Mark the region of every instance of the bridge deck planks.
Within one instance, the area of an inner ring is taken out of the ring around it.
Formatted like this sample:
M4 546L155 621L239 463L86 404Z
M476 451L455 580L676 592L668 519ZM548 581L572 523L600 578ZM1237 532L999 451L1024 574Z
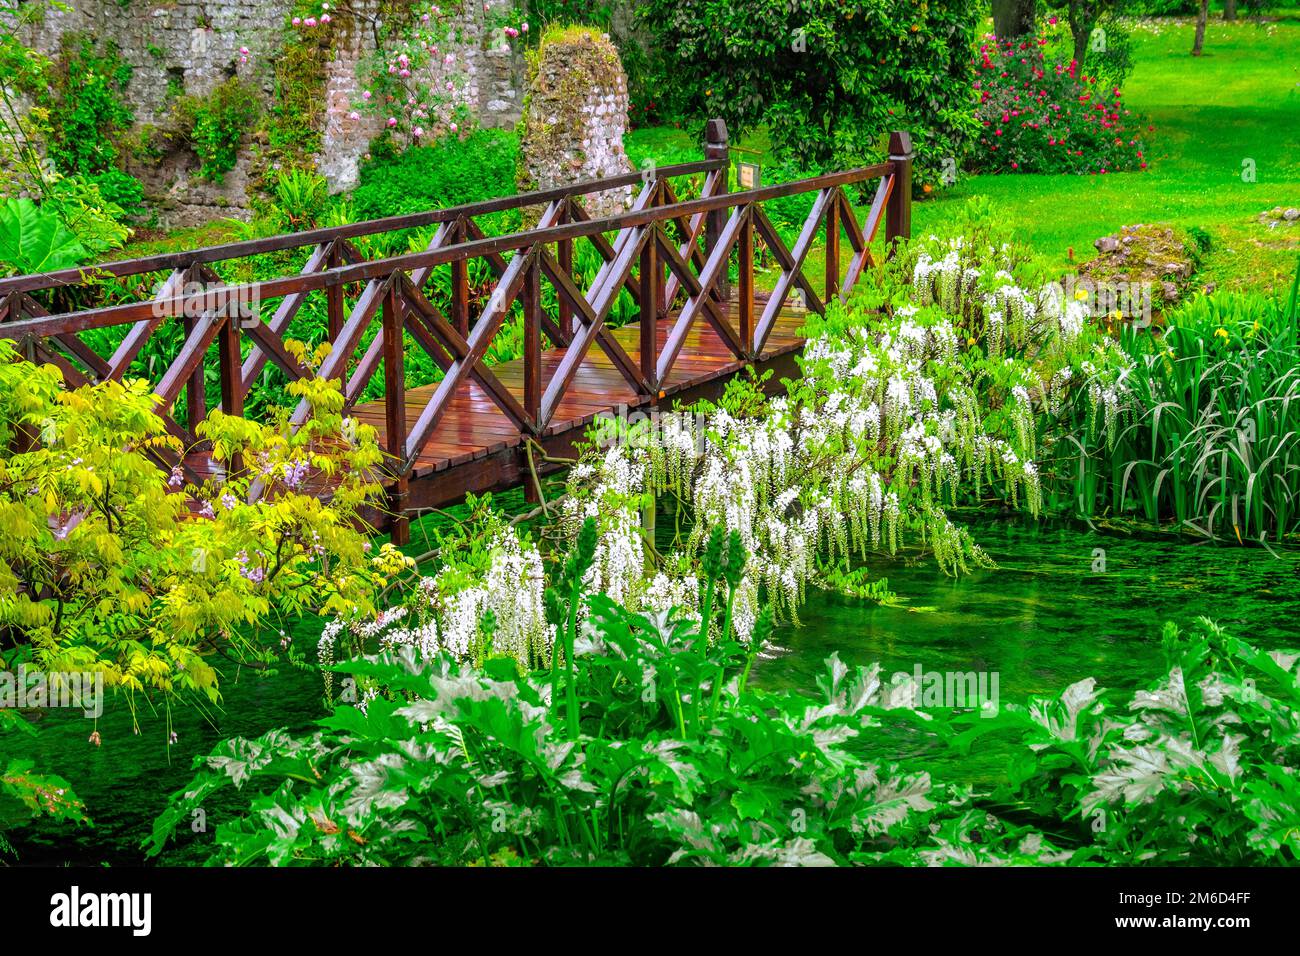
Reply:
M416 463L411 479L415 481L522 443L522 438L512 423L477 384L469 381L459 389ZM646 396L638 396L598 345L593 344L558 406L547 434L558 434L588 425L599 413L616 409L621 405L636 406L650 401ZM666 382L660 386L666 396L738 371L745 364L736 358L713 329L702 319L696 321ZM797 350L804 343L798 332L807 314L802 308L786 305L775 324L761 357L762 361ZM524 360L517 359L491 367L493 372L522 404ZM376 429L382 446L385 439L385 403L381 400L358 405L351 414ZM405 402L408 423L413 423L436 389L436 385L407 389ZM639 321L609 331L634 361L639 361ZM543 389L554 373L565 351L562 347L543 351ZM658 322L658 345L661 350L676 317L676 312ZM756 295L755 315L760 314L766 302L763 293ZM731 323L735 327L736 302L734 296L729 308Z
M410 475L411 481L436 480L449 470L523 444L523 439L514 425L478 385L469 381L458 389ZM563 396L546 435L555 435L587 427L599 413L646 404L650 398L637 395L598 345L594 343ZM660 386L665 397L735 373L747 364L737 359L705 320L699 318L692 329L666 382ZM788 305L780 313L759 361L764 361L799 350L805 340L798 334L807 314L804 309ZM381 447L385 441L385 403L381 400L356 405L351 414L376 430ZM523 400L523 359L491 366L492 371L522 404ZM406 390L405 397L408 427L415 421L437 386L432 384ZM634 362L639 360L639 321L610 331ZM207 452L191 452L186 463L201 476L213 475L216 470ZM543 389L564 355L563 347L543 351ZM661 351L677 312L658 322L658 347ZM754 315L759 316L766 303L766 293L756 293ZM729 305L730 323L737 326L735 294Z

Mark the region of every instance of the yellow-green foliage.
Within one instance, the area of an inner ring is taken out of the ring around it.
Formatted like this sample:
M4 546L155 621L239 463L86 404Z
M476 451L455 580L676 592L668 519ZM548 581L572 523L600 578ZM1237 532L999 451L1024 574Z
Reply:
M284 422L268 426L214 412L198 429L228 473L222 482L185 487L177 470L169 477L149 456L182 451L153 409L157 400L144 381L110 382L67 390L56 368L19 361L11 342L0 340L0 637L0 665L13 666L26 660L48 671L101 671L107 684L127 692L218 695L214 655L239 662L267 662L282 652L279 623L286 616L320 610L341 614L370 610L377 590L408 561L387 545L373 555L357 517L379 491L372 479L381 458L371 429L344 418L337 383L309 378L289 388L315 410L310 423L295 432ZM327 504L306 491L323 475L338 484Z

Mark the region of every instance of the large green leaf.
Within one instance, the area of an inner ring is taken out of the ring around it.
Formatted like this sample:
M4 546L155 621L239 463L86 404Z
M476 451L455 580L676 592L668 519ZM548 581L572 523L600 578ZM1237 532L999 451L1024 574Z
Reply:
M0 270L7 274L30 274L55 271L76 266L88 257L88 252L79 240L63 223L57 214L25 198L0 201Z

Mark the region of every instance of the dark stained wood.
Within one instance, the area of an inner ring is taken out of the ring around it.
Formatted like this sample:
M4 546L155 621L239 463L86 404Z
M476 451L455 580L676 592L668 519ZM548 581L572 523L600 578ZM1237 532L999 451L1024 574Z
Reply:
M915 156L909 134L905 132L892 132L889 143L890 163L892 169L888 213L886 217L886 241L891 248L897 239L911 236L912 169Z
M524 409L535 421L539 420L542 394L541 337L542 315L540 269L535 262L527 271L523 287L524 337L523 345L524 355Z
M460 259L451 263L451 298L452 324L461 338L468 338L469 328L468 260ZM458 238L463 240L468 238L463 219L458 225Z
M754 320L754 265L753 216L746 216L741 228L741 235L739 241L738 294L738 311L739 335L744 347L746 356L752 357L756 346Z
M658 256L659 227L657 223L653 228L653 236L642 248L639 271L640 298L643 321L639 323L639 365L642 376L653 391L658 391L659 377L657 367L657 354L656 331L662 294L662 273Z
M342 285L335 285L327 289L327 324L328 336L331 341L335 340L342 328L344 321L344 290ZM342 257L340 253L339 239L329 244L328 261L328 268L336 268L342 264Z
M406 413L402 307L398 300L395 284L390 282L385 289L382 308L382 331L385 397L384 402L384 446L396 471L390 492L390 507L394 516L391 525L391 534L394 544L403 545L409 542L409 520L406 515L407 477L404 465L406 457Z
M333 242L337 239L348 239L427 226L512 209L539 205L576 196L637 184L643 177L640 171L626 174L456 206L344 225L218 245L194 251L170 253L37 274L0 279L0 298L12 292L80 285L100 274L119 277L190 267L197 263L214 263L277 251ZM718 169L721 165L716 159L658 168L655 173L661 178L689 176Z
M837 294L848 295L870 256L870 243L883 221L891 238L905 234L910 197L910 152L896 152L887 163L734 193L728 192L729 152L724 124L710 122L706 161L444 210L116 264L105 269L118 276L173 269L155 299L48 316L27 291L83 282L81 273L0 280L0 332L23 342L29 353L58 367L70 385L121 377L163 322L184 322L186 338L155 387L165 428L187 446L186 475L217 475L221 466L194 434L204 411L204 361L215 341L223 410L240 415L247 391L271 360L292 379L316 374L342 383L346 413L375 428L387 456L387 503L372 517L404 542L410 509L520 479L530 447L571 450L598 416L716 395L730 377L750 366L793 372L804 316ZM314 246L299 273L226 286L209 265L226 258ZM330 348L314 374L296 359L285 342L292 321L310 295L324 303ZM423 251L369 261L351 240L383 231L437 224ZM762 202L803 193L817 194L793 248L788 248L762 209ZM487 237L474 219L486 212L546 204L535 227L511 235ZM628 211L603 218L589 216L577 198L640 180L643 186ZM498 332L522 310L521 358L489 367L485 357L502 344ZM76 336L85 330L132 325L112 358L105 361ZM754 252L759 241L770 249L782 270L771 295L755 289ZM426 352L441 375L431 385L406 387L406 347ZM823 226L828 242L824 296L804 275L804 261ZM844 191L875 178L881 182L865 224L860 225ZM574 275L574 245L588 241L602 261L586 289ZM469 260L483 261L496 283L480 310L469 288ZM668 176L705 174L701 197L679 202ZM451 288L446 316L424 292L440 267ZM606 324L624 294L636 305L640 319L616 329ZM248 302L279 301L268 322L244 317ZM382 400L360 400L381 365L385 371ZM188 429L170 413L182 388L189 395ZM842 233L854 251L842 276L838 255ZM543 282L549 282L559 303L554 315L543 306ZM301 427L312 409L302 400L289 420ZM732 289L728 274L734 260L740 281ZM313 493L331 493L324 478ZM251 348L240 356L245 332Z
M826 209L825 220L825 269L824 294L827 302L839 295L840 241L840 224L839 219L841 208L840 199L843 191L836 188Z

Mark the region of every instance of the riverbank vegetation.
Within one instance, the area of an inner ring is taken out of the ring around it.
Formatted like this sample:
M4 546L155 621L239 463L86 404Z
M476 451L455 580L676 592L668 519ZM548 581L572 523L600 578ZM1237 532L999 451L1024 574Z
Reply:
M906 562L958 581L993 567L969 514L1290 556L1300 533L1300 263L1286 226L1258 232L1258 205L1284 201L1296 184L1289 126L1259 148L1278 172L1247 195L1235 152L1227 172L1212 164L1217 113L1156 117L1174 101L1150 81L1174 27L1114 20L1111 56L1077 61L1078 34L1056 21L1020 43L989 42L962 4L934 4L913 19L861 20L833 43L895 41L885 62L837 75L818 109L843 110L844 124L779 125L781 118L814 116L811 79L797 96L750 102L702 74L692 75L628 143L633 163L698 158L692 132L670 125L727 97L770 182L874 156L879 132L924 121L932 96L951 104L926 127L914 236L879 252L848 299L807 317L797 379L735 378L720 397L643 420L598 422L575 458L531 475L533 503L508 509L486 495L431 516L405 551L364 529L384 501L377 478L383 459L372 429L344 414L339 383L267 370L249 391L246 420L211 411L197 430L212 446L211 472L187 472L144 379L181 333L159 330L120 381L65 388L58 371L0 340L0 666L99 675L109 707L126 707L136 734L162 720L170 749L172 708L197 708L216 725L224 702L277 671L307 673L320 700L307 727L274 713L253 730L189 749L194 778L171 794L151 794L152 830L135 836L141 855L223 865L1271 865L1300 863L1300 638L1261 641L1231 608L1112 638L1142 643L1159 661L1158 676L1104 688L1083 665L1050 694L999 695L996 659L951 680L845 662L838 649L798 687L774 689L759 679L817 593L869 606L906 606L886 573ZM0 55L98 141L64 125L31 130L55 149L0 180L0 257L7 272L48 271L86 262L127 244L136 192L116 175L122 77L113 50L80 40L57 65L24 55L11 32L0 37ZM512 191L516 141L510 132L424 126L436 104L414 100L363 163L356 191L335 197L305 161L270 170L251 221L217 228L244 238L466 202ZM1072 248L1127 223L1176 218L1203 272L1171 296L1124 305L1078 274ZM0 708L0 852L20 860L33 824L72 832L95 818L57 766L41 766L20 743L40 722ZM206 176L228 172L242 125L265 121L235 82L217 99L187 104ZM1252 116L1280 117L1257 60L1298 33L1286 20L1210 32L1209 45L1242 65ZM786 28L791 11L778 3L733 24L744 42L724 52L714 27L681 32L661 57L716 52L758 66L764 17ZM325 306L307 301L288 330L294 360L316 369L328 354ZM303 253L272 252L218 268L223 279L246 282L299 269ZM374 259L427 247L434 232L421 228L357 242ZM375 65L393 96L415 52L397 43ZM294 30L317 50L329 7L298 5ZM779 231L797 230L808 209L793 197L768 210ZM96 282L96 301L126 301L145 279ZM488 361L519 355L519 316L511 318ZM412 350L407 384L437 382L442 370ZM863 103L908 61L930 67ZM979 752L1000 754L994 777L963 771ZM594 254L573 264L584 289L603 267ZM475 305L493 288L487 269L467 276ZM516 231L521 212L506 209L488 231ZM636 316L626 292L610 312L613 325ZM211 831L191 825L213 804L224 809ZM179 240L155 235L131 251L163 251ZM439 275L427 295L441 309L451 301ZM287 411L300 401L315 412L294 429ZM798 59L771 74L803 77ZM1162 61L1166 80L1192 70ZM96 723L85 745L107 746ZM1191 202L1211 182L1223 193Z

